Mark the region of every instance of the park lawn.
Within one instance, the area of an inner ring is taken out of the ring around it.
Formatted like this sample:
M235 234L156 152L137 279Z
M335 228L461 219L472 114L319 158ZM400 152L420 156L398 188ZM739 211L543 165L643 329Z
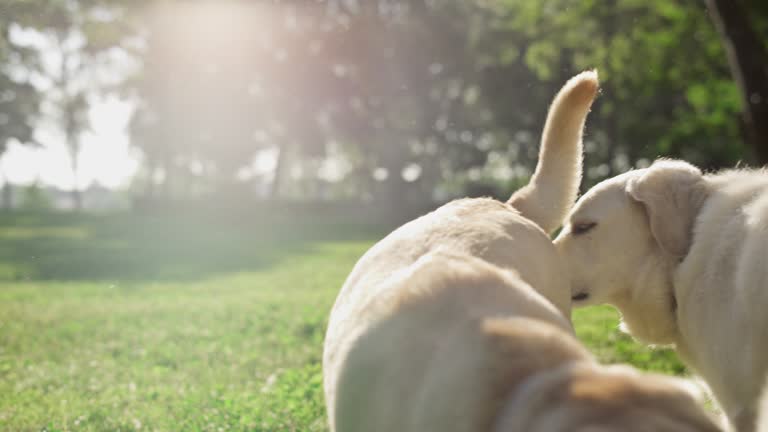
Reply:
M8 215L0 217L0 430L75 430L326 431L320 361L326 317L338 290L357 258L386 231L382 228L244 216L134 216ZM602 361L627 362L639 367L678 375L686 372L670 351L645 349L618 331L617 313L607 306L576 311L573 318L579 335Z

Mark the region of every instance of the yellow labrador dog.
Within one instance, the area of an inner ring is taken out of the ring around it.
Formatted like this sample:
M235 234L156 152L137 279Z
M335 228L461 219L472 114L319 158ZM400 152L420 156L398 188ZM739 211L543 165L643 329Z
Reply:
M768 384L767 382L764 388L763 395L758 409L759 413L758 425L756 429L759 432L768 432Z
M626 367L601 368L574 338L570 321L570 288L567 274L547 234L560 224L576 194L581 172L581 132L598 85L595 72L584 72L568 82L553 101L544 130L539 164L530 184L505 203L487 199L466 199L455 201L394 231L362 256L342 288L331 315L324 348L324 387L331 429L336 432L424 432L693 431L716 431L688 392L670 378L642 375Z
M649 168L631 171L598 184L579 200L555 243L567 262L572 278L573 298L576 306L608 302L618 307L629 332L639 339L651 344L673 344L683 360L704 378L731 422L740 431L754 431L756 406L768 367L768 249L768 173L764 171L737 170L707 176L687 162L660 159Z

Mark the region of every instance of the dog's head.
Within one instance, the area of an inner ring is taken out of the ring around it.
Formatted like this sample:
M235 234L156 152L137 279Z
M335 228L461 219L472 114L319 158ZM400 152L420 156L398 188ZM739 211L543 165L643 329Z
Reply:
M701 409L701 395L691 385L678 378L642 373L628 366L603 367L595 364L577 364L568 368L534 377L517 393L510 398L504 408L493 432L527 431L532 432L558 432L562 431L599 432L621 431L712 432L719 430L714 421Z
M651 305L664 309L673 308L669 271L687 254L691 241L694 222L705 197L706 188L702 173L693 166L681 161L659 160L649 168L631 171L600 183L589 191L577 202L555 243L571 271L574 306L604 303L611 303L619 306L636 307Z

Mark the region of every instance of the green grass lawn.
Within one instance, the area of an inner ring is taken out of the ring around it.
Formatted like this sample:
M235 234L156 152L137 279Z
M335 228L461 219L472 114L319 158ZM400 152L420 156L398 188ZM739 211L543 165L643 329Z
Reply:
M385 233L385 229L329 223L261 218L257 215L224 217L211 214L191 217L114 215L110 216L0 215L0 429L11 431L38 430L83 430L326 431L320 365L322 341L327 316L339 287L359 256ZM684 369L670 351L645 349L617 331L617 315L611 308L594 308L577 311L573 317L580 337L605 362L628 362L642 368L683 375Z

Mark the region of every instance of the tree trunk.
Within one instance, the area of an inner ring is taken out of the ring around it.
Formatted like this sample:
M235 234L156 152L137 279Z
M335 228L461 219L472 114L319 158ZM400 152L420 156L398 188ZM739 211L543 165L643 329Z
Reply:
M768 164L768 51L755 32L741 2L732 0L706 0L710 17L720 34L725 46L731 71L741 93L744 110L743 115L743 129L746 140L753 148L758 161L761 165Z
M147 201L154 199L156 195L156 187L155 176L157 168L155 160L151 157L147 157L147 165L148 179L144 193L144 199Z
M68 146L71 152L72 162L71 166L73 178L73 188L71 192L72 201L74 210L80 212L83 207L81 190L79 190L78 179L78 168L79 170L77 159L79 152L79 145L75 144L76 137L68 136L67 138Z
M82 195L78 188L74 188L71 192L73 203L73 207L75 211L81 211L83 206L82 201Z
M283 144L278 147L278 152L277 159L274 172L274 177L272 183L270 187L269 198L272 199L276 199L279 197L282 178L284 176L283 171L285 170L287 155L287 145Z
M13 207L13 201L12 203L13 195L12 185L9 181L3 172L3 177L4 183L3 181L2 196L2 209L5 211L10 211Z
M73 209L79 212L82 208L82 198L78 184L78 159L80 147L79 138L79 133L80 129L78 120L80 107L78 102L82 101L70 93L69 87L71 80L71 72L69 68L70 53L63 47L63 42L66 38L66 34L61 36L61 33L58 37L60 51L62 55L60 67L60 74L58 84L61 94L61 102L64 140L71 157L71 167L73 179L73 187L71 193Z
M82 210L83 206L82 198L82 194L77 185L78 184L75 184L71 192L72 201L73 205L73 209L78 212Z

